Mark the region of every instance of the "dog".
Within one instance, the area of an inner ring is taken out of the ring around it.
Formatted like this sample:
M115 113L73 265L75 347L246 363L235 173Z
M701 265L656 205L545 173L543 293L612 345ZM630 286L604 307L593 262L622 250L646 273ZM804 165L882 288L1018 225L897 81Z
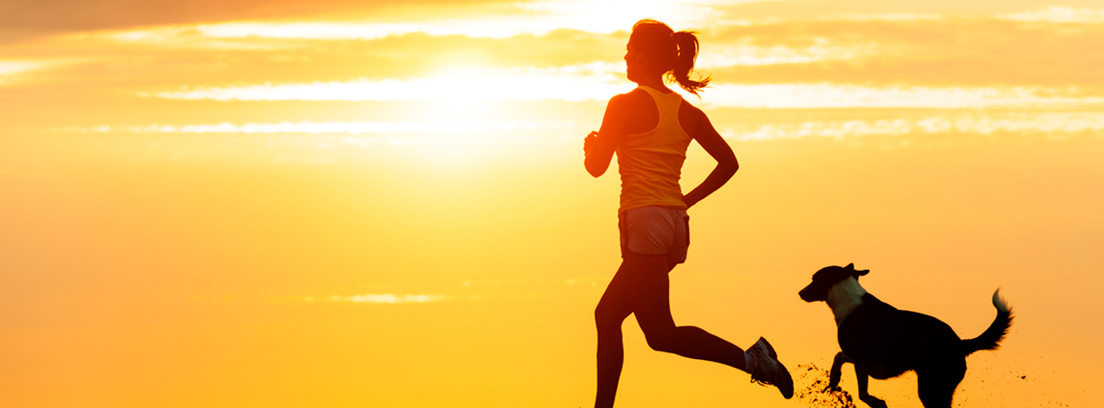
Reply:
M798 293L805 302L825 301L832 310L837 326L837 336L841 351L835 356L830 373L829 389L837 389L842 365L849 362L854 364L859 390L859 399L873 408L886 408L886 402L868 394L868 378L885 379L896 377L907 371L916 371L919 396L924 408L950 408L956 386L963 380L966 369L965 357L977 351L996 349L1010 327L1012 320L1011 310L999 295L999 289L993 294L992 301L997 310L997 316L987 329L977 338L961 340L950 326L936 318L915 312L899 310L866 292L858 281L859 277L868 274L870 270L856 270L853 263L845 267L833 266L825 267L814 274L811 283Z

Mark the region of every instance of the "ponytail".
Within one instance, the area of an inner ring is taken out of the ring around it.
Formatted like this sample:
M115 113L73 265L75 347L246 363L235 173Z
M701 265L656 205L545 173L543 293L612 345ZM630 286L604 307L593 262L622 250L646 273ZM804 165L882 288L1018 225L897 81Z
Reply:
M695 95L710 82L711 78L707 76L699 81L691 80L690 75L694 67L698 51L698 41L694 32L686 31L674 32L670 27L663 23L652 19L639 20L634 26L630 38L630 43L635 43L642 51L652 66L666 74L669 80L676 82L685 90Z
M677 46L677 54L673 69L668 75L674 79L681 87L692 94L697 95L699 90L706 87L711 80L710 75L699 81L690 79L690 74L693 70L699 48L699 44L694 32L684 31L680 31L672 34L672 38Z

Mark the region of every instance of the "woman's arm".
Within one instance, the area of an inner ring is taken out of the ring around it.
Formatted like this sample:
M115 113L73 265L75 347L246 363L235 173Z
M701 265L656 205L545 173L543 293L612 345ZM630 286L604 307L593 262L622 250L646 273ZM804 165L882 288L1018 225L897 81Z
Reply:
M682 198L688 208L705 198L725 184L735 173L740 167L732 149L723 138L715 129L704 112L698 111L699 115L695 134L691 136L703 147L705 151L717 161L717 165L700 185L696 187Z
M584 141L584 149L585 157L584 164L588 172L594 177L600 177L608 168L624 129L625 120L627 111L626 106L626 94L619 94L610 99L605 112L599 132L591 132Z

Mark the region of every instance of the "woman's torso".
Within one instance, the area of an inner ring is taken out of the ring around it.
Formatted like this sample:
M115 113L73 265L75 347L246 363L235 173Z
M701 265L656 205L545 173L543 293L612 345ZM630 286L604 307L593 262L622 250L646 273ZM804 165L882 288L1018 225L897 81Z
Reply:
M634 113L632 122L625 125L628 132L621 140L616 150L622 185L619 212L651 205L685 208L679 183L682 167L691 137L682 124L696 112L684 106L682 97L675 92L665 93L646 86L637 87L652 100L641 102L638 116ZM650 109L646 102L650 102L655 107Z

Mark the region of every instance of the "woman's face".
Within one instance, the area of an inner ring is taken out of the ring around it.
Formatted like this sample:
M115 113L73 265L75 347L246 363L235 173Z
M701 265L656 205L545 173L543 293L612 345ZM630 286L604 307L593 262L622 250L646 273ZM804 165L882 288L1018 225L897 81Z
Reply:
M647 62L642 52L639 47L635 47L633 42L630 40L626 47L627 51L624 58L626 62L626 74L629 80L635 82L639 82L642 78L642 74L647 73Z

